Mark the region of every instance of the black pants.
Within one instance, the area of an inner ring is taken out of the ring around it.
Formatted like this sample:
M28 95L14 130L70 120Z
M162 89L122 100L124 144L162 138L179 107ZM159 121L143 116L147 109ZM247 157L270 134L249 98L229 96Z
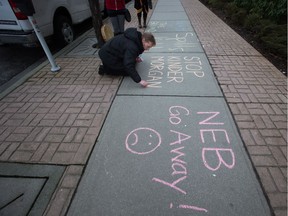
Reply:
M122 76L128 76L128 74L126 72L124 66L123 69L119 69L121 68L117 69L113 68L107 65L103 62L103 65L104 73L109 75Z
M142 11L141 9L137 14L138 22L140 26L141 24L141 19L143 13L143 24L146 25L147 16L148 12L148 7L147 9L143 3L142 7Z

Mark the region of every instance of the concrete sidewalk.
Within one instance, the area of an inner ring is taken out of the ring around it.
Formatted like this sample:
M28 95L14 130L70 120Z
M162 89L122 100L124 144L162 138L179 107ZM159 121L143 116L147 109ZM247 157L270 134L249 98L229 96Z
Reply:
M0 213L4 215L15 211L15 206L25 209L33 215L66 215L74 195L92 152L120 85L122 81L122 77L99 76L97 72L100 62L96 50L91 47L96 41L93 28L56 55L56 61L62 70L56 74L50 73L50 66L47 62L39 66L26 77L24 82L15 83L15 88L0 101L0 159L1 189L7 194L13 186L8 184L7 180L21 186L6 197L1 196L1 203ZM287 216L287 78L241 37L198 1L180 0L182 5L200 41L237 126L242 140L245 145L268 202L276 216ZM137 20L132 1L126 6L131 10L132 22L126 24L126 28L138 26ZM34 188L26 187L31 184L38 186ZM149 17L155 12L151 10ZM35 194L29 197L25 194ZM158 3L154 0L154 7Z

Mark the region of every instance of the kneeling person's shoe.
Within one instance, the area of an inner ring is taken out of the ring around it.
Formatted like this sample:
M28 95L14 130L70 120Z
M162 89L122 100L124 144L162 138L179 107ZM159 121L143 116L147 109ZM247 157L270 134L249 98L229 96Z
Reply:
M104 69L103 65L100 65L99 67L98 74L100 75L104 75Z

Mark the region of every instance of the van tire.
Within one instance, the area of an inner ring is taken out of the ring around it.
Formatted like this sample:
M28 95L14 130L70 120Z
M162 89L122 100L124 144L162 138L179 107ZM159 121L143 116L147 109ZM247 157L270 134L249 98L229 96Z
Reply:
M54 33L56 41L57 44L62 47L66 46L66 45L71 43L74 39L75 36L74 31L71 20L67 17L62 15L57 15L54 22Z

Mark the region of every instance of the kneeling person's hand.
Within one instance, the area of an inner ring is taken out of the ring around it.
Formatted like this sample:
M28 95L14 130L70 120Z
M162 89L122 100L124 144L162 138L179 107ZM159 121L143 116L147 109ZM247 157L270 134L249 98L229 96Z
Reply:
M148 82L144 81L146 80L142 80L139 82L142 87L147 87L148 86Z

